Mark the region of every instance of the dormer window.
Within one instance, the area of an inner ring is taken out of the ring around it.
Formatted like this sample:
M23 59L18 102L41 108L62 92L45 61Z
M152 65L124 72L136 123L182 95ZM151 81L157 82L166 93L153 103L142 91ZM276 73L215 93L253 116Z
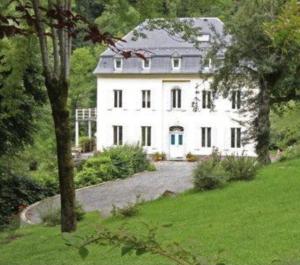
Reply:
M150 58L145 58L143 61L143 69L150 69L151 63Z
M115 58L114 62L115 70L122 70L122 64L123 66L122 58Z
M209 42L210 40L210 35L208 34L202 34L198 36L197 39L198 42Z
M172 58L172 66L173 70L179 70L181 66L181 59L179 58Z

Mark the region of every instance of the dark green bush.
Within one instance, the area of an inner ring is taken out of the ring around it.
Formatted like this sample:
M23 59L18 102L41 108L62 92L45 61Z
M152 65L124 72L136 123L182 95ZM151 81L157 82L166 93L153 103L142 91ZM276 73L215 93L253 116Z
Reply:
M125 145L121 146L114 147L104 150L104 152L100 153L89 159L84 163L81 170L80 169L75 178L77 186L82 186L91 185L105 181L111 180L119 178L125 178L130 176L135 173L143 171L147 169L149 164L146 154L140 146Z
M213 160L209 159L210 160L203 161L197 165L193 172L193 178L194 186L196 190L210 190L215 189L219 187L223 184L226 174L220 164L215 164Z
M111 212L113 216L120 216L126 218L136 216L139 212L138 204L128 204L127 206L120 208L119 208L114 205L113 206L112 212Z
M229 180L249 180L254 179L258 169L258 163L256 159L242 155L243 156L238 156L230 155L232 156L228 156L222 161L222 165L224 169L227 173L229 177Z
M19 176L7 173L2 172L0 175L0 228L5 227L10 221L10 217L18 213L25 207L48 196L54 195L52 189L42 185L39 183L27 177Z
M83 153L84 152L90 152L94 151L95 147L95 138L84 137L80 137L79 142L80 147Z

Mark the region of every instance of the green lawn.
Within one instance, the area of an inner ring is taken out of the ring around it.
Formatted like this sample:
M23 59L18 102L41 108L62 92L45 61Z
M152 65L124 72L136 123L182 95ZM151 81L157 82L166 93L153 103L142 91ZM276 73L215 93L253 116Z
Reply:
M198 193L190 192L174 198L166 198L143 205L138 216L127 220L134 231L141 231L143 221L155 224L173 223L172 227L164 229L160 236L161 240L166 242L176 240L186 247L190 247L193 252L210 257L220 256L226 264L241 265L269 265L274 260L300 260L300 159L274 164L261 170L258 177L253 181L232 183L220 190ZM40 226L36 226L22 229L18 232L23 236L7 244L0 244L0 265L75 265L79 264L92 265L126 265L147 264L158 265L169 264L166 260L148 254L140 257L130 256L120 257L120 249L90 247L90 255L83 262L75 250L65 246L59 232L59 228L48 228ZM90 213L79 226L81 233L92 233L100 222L112 227L116 227L125 221L115 218L102 221L96 213Z

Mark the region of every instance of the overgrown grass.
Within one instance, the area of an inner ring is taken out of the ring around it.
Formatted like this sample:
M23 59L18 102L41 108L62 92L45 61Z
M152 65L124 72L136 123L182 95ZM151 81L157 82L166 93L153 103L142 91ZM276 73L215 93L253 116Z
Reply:
M142 223L163 224L172 223L173 227L165 228L159 236L160 240L167 243L174 240L178 241L185 247L190 247L191 251L197 254L212 257L219 255L225 264L238 265L269 265L274 260L300 260L299 244L300 240L300 159L270 165L259 171L257 178L250 182L235 182L220 190L215 190L208 192L190 192L176 197L160 199L156 201L139 206L139 214L125 220L134 233L141 233L145 229ZM90 254L84 262L74 249L65 246L60 234L59 228L36 226L20 229L22 236L6 244L0 244L0 265L7 265L128 265L164 265L171 264L161 258L148 255L138 257L134 256L126 256L121 258L119 249L112 249L94 246L90 247ZM92 234L100 223L107 225L111 228L120 226L124 221L119 216L102 221L97 213L90 213L79 225L79 234ZM0 234L2 238L5 234Z

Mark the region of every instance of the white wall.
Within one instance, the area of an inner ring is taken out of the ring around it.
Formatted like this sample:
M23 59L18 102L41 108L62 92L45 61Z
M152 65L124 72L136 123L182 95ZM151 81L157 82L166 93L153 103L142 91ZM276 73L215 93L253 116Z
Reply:
M113 145L113 125L119 125L123 126L123 143L133 144L141 141L141 126L152 126L152 146L146 148L148 153L161 152L169 153L169 127L177 125L184 127L184 148L185 154L189 152L199 155L207 155L211 153L212 148L205 148L201 147L201 127L212 127L212 145L218 148L224 155L234 153L240 154L244 152L248 155L255 157L254 144L249 144L237 149L230 148L230 127L241 127L234 119L242 119L237 112L231 109L231 103L228 99L224 99L220 96L215 102L216 107L214 111L200 108L200 112L193 112L191 104L195 96L195 87L198 82L200 91L209 88L209 81L203 81L197 76L187 78L184 76L163 78L159 76L120 76L118 77L98 77L97 82L97 149L100 150ZM180 110L171 110L171 89L175 86L179 86L182 90L182 106ZM123 108L113 108L113 90L123 90ZM142 90L151 90L151 109L142 109ZM247 129L242 127L242 131ZM201 93L199 97L201 100Z

